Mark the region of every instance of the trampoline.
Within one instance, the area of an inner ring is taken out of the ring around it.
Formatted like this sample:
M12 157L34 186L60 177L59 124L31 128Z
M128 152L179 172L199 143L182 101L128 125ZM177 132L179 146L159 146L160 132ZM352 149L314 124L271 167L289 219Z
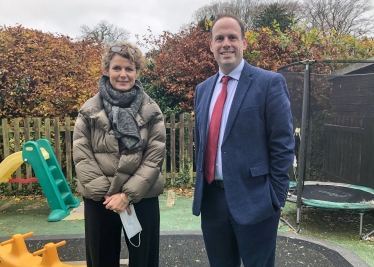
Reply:
M374 230L364 236L362 232L363 218L364 213L374 211L374 189L362 186L345 183L310 181L305 181L306 166L307 142L308 139L307 130L309 126L310 86L310 77L311 71L310 64L318 62L353 63L365 63L374 64L374 60L310 60L306 60L289 64L278 69L278 72L283 69L301 64L305 65L303 90L302 91L302 103L300 135L299 134L300 141L299 146L295 147L295 153L297 156L297 165L293 167L298 169L297 175L295 175L296 182L291 182L287 199L287 201L296 203L297 207L296 221L297 230L285 219L281 217L281 220L298 233L300 232L301 216L302 206L308 206L317 208L347 210L352 210L360 213L360 235L361 239L366 239L374 233Z
M369 212L374 210L374 189L350 184L326 182L305 181L303 191L301 195L301 200L303 205L318 208L331 209L350 210L357 211L360 215L360 236L362 236L363 216L365 212ZM291 182L287 200L296 203L297 201L297 195L298 191L296 182ZM373 231L361 238L365 238L374 233L374 229Z

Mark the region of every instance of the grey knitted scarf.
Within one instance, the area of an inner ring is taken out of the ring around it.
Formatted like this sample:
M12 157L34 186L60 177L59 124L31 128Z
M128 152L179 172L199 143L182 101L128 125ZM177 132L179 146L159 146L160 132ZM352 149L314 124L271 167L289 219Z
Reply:
M138 125L135 119L138 112L144 96L144 91L140 81L136 80L134 85L129 91L119 91L113 88L109 81L109 77L102 75L99 81L99 93L103 100L104 107L110 121L111 122L115 137L119 140L119 145L120 151L127 149L131 150L142 146L142 144Z

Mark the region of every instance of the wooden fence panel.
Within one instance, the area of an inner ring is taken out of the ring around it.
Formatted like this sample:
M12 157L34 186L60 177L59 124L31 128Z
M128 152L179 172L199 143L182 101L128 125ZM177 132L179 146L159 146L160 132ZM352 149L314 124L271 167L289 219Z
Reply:
M47 138L51 143L58 161L63 170L67 180L71 181L74 176L73 170L72 149L72 133L75 128L71 125L71 118L66 118L62 120L56 117L52 119L46 118L42 120L41 118L17 118L11 123L6 119L2 119L2 123L0 129L3 139L3 159L15 152L21 151L24 143L30 140L36 140L40 138ZM170 184L174 185L179 173L188 170L190 177L189 183L193 183L194 179L193 158L194 158L193 139L193 122L194 118L189 114L183 114L179 115L179 122L176 122L174 114L171 114L169 123L165 123L168 132L167 139L167 150L162 168L162 172L165 180L170 179ZM25 166L18 169L14 175L18 178L29 178L34 176L31 165L27 164ZM31 183L26 186L30 190L33 188ZM22 190L22 184L18 184L18 189ZM12 188L10 182L8 186L9 192ZM11 145L14 145L14 149L11 149Z
M374 188L374 180L373 176L374 168L374 117L366 117L363 121L363 126L364 130L362 138L362 153L360 173L361 173L361 181L362 185L369 187Z
M337 182L342 182L356 184L362 184L361 176L362 174L361 170L362 164L361 160L363 156L364 149L364 144L363 139L365 130L360 122L360 118L351 118L341 116L331 118L331 123L325 125L327 130L327 138L324 168L325 178L330 181Z

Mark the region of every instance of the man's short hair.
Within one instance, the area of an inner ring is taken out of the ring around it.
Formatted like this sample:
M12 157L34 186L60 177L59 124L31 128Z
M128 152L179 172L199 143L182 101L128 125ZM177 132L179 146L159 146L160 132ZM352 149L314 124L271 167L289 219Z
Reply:
M212 24L212 27L210 29L210 38L212 41L212 31L215 24L218 20L226 17L231 18L237 21L240 27L241 31L241 35L242 39L244 39L245 31L243 22L235 15L230 13L222 13L217 15Z

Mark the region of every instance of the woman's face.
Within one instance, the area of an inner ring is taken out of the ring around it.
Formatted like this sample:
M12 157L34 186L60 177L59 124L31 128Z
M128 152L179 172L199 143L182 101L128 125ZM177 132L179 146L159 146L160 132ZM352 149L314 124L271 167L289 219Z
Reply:
M110 82L114 89L121 91L127 91L131 89L134 85L137 77L137 71L134 63L133 63L128 59L116 54L111 60L109 64L109 68L107 74L109 78Z

